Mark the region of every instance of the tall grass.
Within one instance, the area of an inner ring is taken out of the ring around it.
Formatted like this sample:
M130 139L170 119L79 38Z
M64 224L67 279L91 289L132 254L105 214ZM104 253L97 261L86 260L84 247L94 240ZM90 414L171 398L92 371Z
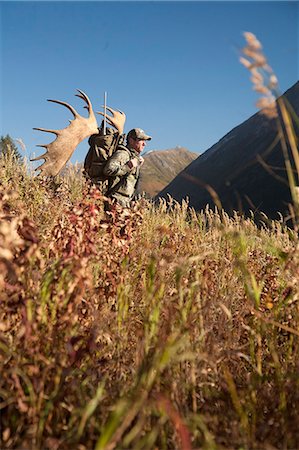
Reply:
M162 201L157 206L143 198L128 211L114 207L105 214L101 193L73 172L56 181L34 177L21 165L1 159L0 222L0 365L1 448L8 449L206 449L299 448L299 395L298 382L299 322L298 235L296 229L288 229L282 221L265 221L265 226L257 227L252 219L242 217L236 212L232 218L218 208L195 212L186 202Z
M80 180L74 195L60 194L57 185L28 176L28 196L23 193L24 179L9 179L1 194L1 385L1 448L112 448L259 448L266 446L297 448L299 440L297 427L298 415L297 381L298 361L298 250L296 233L275 221L267 228L257 228L253 221L237 215L232 218L221 211L206 210L198 214L174 201L169 209L163 201L157 207L144 199L129 212L115 209L105 215L101 194ZM49 205L46 212L41 212L41 204ZM9 168L2 166L3 178Z

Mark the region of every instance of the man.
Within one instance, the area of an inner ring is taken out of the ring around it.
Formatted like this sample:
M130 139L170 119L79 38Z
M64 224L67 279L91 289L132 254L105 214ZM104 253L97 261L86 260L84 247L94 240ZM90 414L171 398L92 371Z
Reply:
M144 160L140 155L146 145L147 141L151 140L151 136L148 136L141 128L134 128L128 133L126 146L122 145L119 145L116 151L107 162L104 169L104 174L109 178L108 187L105 195L122 206L127 207L134 196L140 173L140 168L144 161Z

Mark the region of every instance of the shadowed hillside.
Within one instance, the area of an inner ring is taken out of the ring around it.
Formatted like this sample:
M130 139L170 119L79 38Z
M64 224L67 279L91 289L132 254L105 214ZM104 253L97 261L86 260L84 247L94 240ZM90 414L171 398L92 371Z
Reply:
M184 169L199 156L197 153L193 153L183 147L175 147L177 148L160 151L151 151L144 156L144 165L142 165L140 182L138 188L139 193L145 192L147 194L151 197L155 196L160 191L168 184Z
M218 196L222 205L227 211L237 210L247 213L251 210L256 211L262 211L272 218L278 218L277 211L287 215L288 209L287 203L291 202L281 145L278 138L277 125L276 121L267 119L262 115L257 113L232 130L191 164L182 172L164 189L159 193L158 197L166 197L168 193L178 201L188 197L190 201L190 205L197 210L204 208L207 204L213 205L215 201L214 191ZM291 104L298 116L299 110L299 81L284 94L285 99ZM207 190L207 186L213 189Z

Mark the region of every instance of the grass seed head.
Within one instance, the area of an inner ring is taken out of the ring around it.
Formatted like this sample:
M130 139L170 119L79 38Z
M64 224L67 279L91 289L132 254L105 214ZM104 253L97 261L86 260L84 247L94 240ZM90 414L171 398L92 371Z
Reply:
M242 56L238 59L242 65L250 71L251 75L250 79L253 84L253 90L263 95L256 104L257 108L261 109L261 113L270 119L277 118L278 116L276 101L278 86L278 82L277 78L273 72L272 68L268 65L267 60L262 50L262 46L260 42L252 32L244 32L244 36L247 44L242 50Z

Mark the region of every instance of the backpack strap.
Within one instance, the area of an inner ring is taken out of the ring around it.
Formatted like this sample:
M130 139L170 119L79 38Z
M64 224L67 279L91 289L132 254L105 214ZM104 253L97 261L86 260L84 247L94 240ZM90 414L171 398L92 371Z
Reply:
M129 148L122 144L120 144L117 146L117 150L121 150L126 151L129 155L131 160L132 159L135 157L137 157L137 154L136 154L131 150Z

